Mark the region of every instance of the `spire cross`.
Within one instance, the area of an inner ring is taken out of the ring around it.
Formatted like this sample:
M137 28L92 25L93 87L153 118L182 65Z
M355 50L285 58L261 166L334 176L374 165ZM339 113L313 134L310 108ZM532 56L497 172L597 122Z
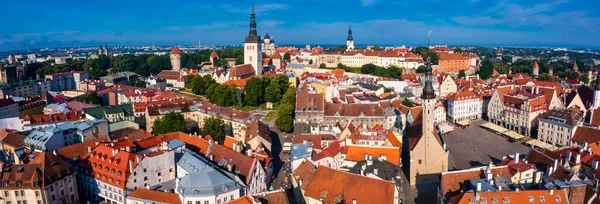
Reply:
M252 0L252 9L251 13L254 14L255 13L254 10L254 0Z

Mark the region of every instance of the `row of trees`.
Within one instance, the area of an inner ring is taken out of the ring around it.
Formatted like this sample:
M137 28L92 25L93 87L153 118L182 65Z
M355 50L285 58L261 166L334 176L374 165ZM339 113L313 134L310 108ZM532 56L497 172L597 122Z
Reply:
M164 134L174 132L196 132L191 129L188 131L186 127L188 123L185 119L180 113L170 112L155 121L152 128L154 134ZM221 118L217 117L210 117L204 120L203 125L197 132L201 135L211 135L212 138L219 143L222 144L227 134L227 126Z
M42 78L47 74L51 74L70 71L86 71L90 73L90 77L95 79L108 74L128 71L136 73L142 76L147 76L158 73L163 70L171 70L170 55L151 55L147 54L143 55L124 54L110 58L105 55L100 55L96 58L87 60L78 60L64 64L52 64L48 62L41 63L41 68L37 69L36 75ZM209 57L213 50L206 50L195 53L183 53L181 60L182 67L192 68L196 68L199 63L210 61ZM215 61L215 66L223 67L227 67L228 64L225 58L236 58L236 64L242 64L244 60L243 57L243 48L228 48L218 51L216 51L220 58Z

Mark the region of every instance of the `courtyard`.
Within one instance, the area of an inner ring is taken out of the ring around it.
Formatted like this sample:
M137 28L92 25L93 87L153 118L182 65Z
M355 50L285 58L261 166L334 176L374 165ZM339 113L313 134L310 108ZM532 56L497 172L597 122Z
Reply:
M444 136L444 140L448 146L450 152L449 157L449 170L457 170L486 165L492 162L495 164L501 161L504 155L511 155L518 151L522 155L526 154L531 149L520 142L510 143L505 137L498 135L480 127L480 125L486 123L486 121L480 120L472 121L470 127L465 129L457 128L449 134Z

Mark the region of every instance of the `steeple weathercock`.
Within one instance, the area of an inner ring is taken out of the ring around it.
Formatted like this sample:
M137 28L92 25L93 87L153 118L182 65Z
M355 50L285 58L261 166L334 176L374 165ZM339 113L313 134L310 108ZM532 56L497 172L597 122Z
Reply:
M431 30L428 35L428 45L427 50L428 48L427 55L427 62L425 76L425 85L423 89L422 97L420 98L425 99L435 99L435 91L432 84L432 76L431 57L430 42L430 38Z

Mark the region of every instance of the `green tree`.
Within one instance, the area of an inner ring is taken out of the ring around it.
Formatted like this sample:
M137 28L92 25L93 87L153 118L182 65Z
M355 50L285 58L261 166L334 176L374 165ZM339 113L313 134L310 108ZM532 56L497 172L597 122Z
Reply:
M212 138L220 144L223 144L224 141L226 136L226 126L223 120L219 117L216 117L212 116L204 120L203 126L200 131L201 135L211 135Z
M402 102L403 105L409 107L414 107L414 105L412 101L407 98L404 98Z
M419 66L416 70L416 73L425 73L426 69L427 68L423 65Z
M185 83L185 87L187 88L191 88L191 83L192 85L193 80L195 77L195 75L189 75L188 74L187 79Z
M326 64L325 63L321 63L319 66L319 68L326 68Z
M542 73L539 78L540 81L551 81L552 79L552 77L547 73Z
M98 93L94 91L86 95L83 95L77 98L78 101L83 102L94 104L96 104L102 106L104 105L102 98L101 98L96 94Z
M281 97L281 93L280 91L279 84L275 81L273 80L265 90L265 101L274 103L279 101Z
M494 69L494 64L493 62L489 60L485 60L482 64L479 75L480 75L481 78L485 80L491 77Z
M425 62L427 57L427 53L428 49L425 47L418 47L413 50L413 51L415 54L419 54L423 59ZM439 56L437 52L431 51L431 60L432 64L439 64Z
M456 48L455 48L452 50L456 53L464 53L464 50L462 48L458 47Z
M394 91L394 88L392 87L385 87L384 90L385 93L392 92Z
M295 104L296 102L296 89L292 88L294 87L289 87L285 93L282 97L282 98L280 102L282 104Z
M283 61L290 62L291 60L291 55L290 54L286 52L284 55L283 59L285 60Z
M466 72L464 70L460 70L458 74L458 78L462 78L466 77Z
M343 69L347 68L346 67L344 64L340 63L338 63L337 68Z
M278 108L277 113L277 117L275 121L275 123L278 129L285 132L290 132L293 130L294 106L286 103L287 104L281 104Z
M589 79L587 75L583 75L580 77L580 81L584 83L585 84L589 83Z
M162 134L181 131L182 132L186 130L186 122L184 118L180 113L170 112L165 115L161 118L158 119L154 121L154 123L152 127L152 133L157 134Z
M384 50L377 44L374 45L370 48L375 51L377 51Z
M376 70L377 66L373 64L369 63L370 64L366 64L361 67L361 72L365 74L369 74L372 73Z
M578 79L578 73L573 71L569 71L571 70L567 71L566 77L569 79L573 80Z
M256 106L261 105L264 94L264 90L262 84L261 79L255 77L248 80L245 87L245 103L248 105L252 106Z
M309 61L310 66L311 65L313 64L313 60L311 58Z

